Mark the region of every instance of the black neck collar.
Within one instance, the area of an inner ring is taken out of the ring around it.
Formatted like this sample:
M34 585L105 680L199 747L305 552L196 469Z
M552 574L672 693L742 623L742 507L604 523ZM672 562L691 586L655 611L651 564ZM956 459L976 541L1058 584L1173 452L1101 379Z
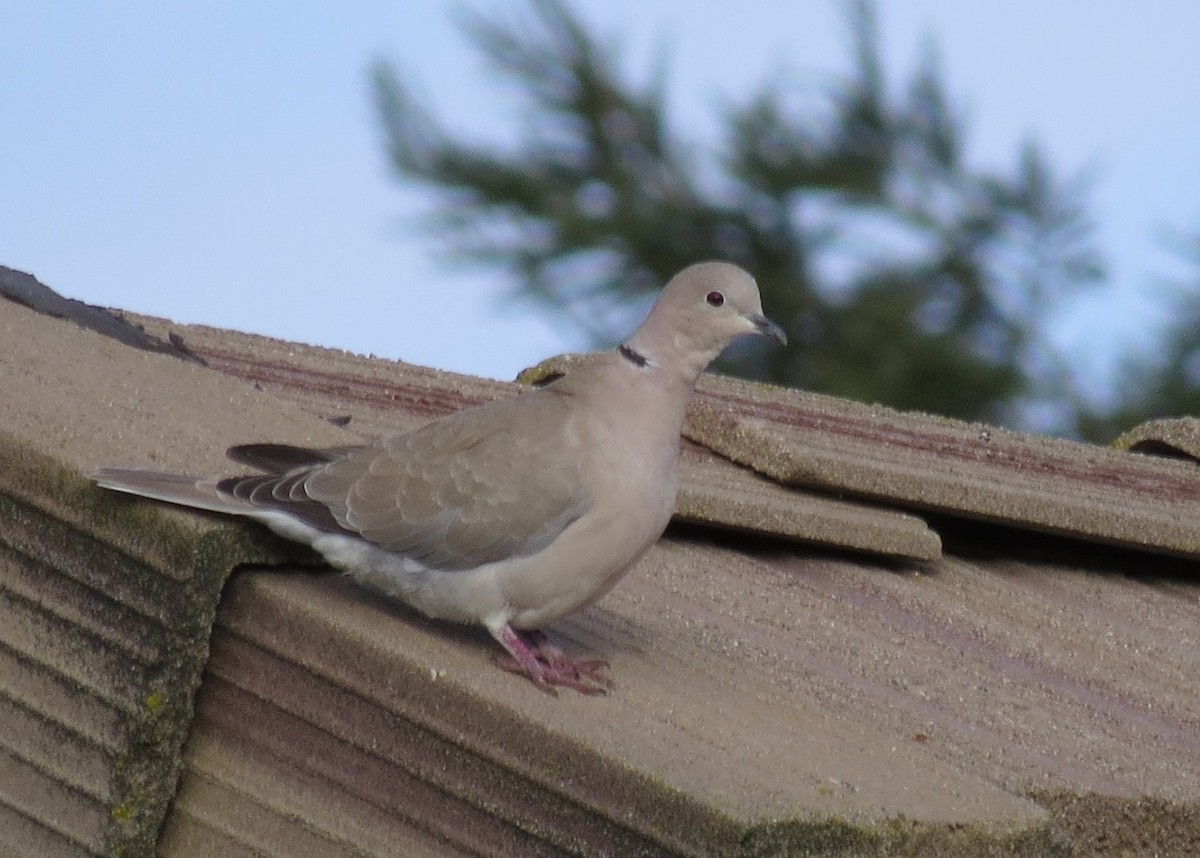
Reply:
M617 350L622 357L638 368L646 368L651 362L649 358L626 344L621 344Z

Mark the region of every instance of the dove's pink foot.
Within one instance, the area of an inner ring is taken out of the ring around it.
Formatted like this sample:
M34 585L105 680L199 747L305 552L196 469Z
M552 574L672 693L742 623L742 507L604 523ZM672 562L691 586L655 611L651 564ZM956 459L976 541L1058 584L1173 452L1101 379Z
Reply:
M613 684L605 674L608 664L602 660L582 660L573 658L554 644L540 631L517 631L506 625L493 634L509 653L508 657L498 656L495 662L504 670L525 675L541 690L553 695L557 693L554 686L562 686L587 695L605 694Z

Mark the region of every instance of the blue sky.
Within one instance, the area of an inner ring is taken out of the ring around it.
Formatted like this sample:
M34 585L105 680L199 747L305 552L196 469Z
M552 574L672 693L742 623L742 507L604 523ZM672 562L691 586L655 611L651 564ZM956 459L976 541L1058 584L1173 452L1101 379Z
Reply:
M574 336L506 297L505 284L491 273L447 269L438 259L434 243L411 227L422 199L389 179L370 99L366 69L374 58L387 57L420 82L438 113L451 127L484 140L513 134L515 102L463 42L441 0L373 2L52 3L9 0L0 12L0 263L31 272L63 294L90 302L502 378L549 354L582 345ZM1100 375L1111 342L1151 344L1157 316L1147 295L1178 266L1162 239L1166 229L1200 230L1200 5L1189 0L1061 2L1026 0L880 0L885 63L894 83L906 79L930 36L938 45L948 89L968 119L968 156L977 166L1005 168L1023 137L1036 136L1059 171L1089 171L1098 240L1112 267L1109 292L1086 300L1057 322L1057 337L1087 375ZM716 143L716 106L749 92L774 72L826 74L843 67L847 39L837 4L828 0L752 0L738 5L672 0L612 0L575 6L600 32L625 44L625 66L639 79L660 44L671 49L670 86L678 132ZM521 2L495 2L488 8L521 9Z

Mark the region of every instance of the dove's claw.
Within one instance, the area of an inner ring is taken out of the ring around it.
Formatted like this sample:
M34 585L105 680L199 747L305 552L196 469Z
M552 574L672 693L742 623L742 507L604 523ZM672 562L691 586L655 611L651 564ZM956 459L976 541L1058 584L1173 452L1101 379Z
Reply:
M606 661L575 659L553 643L540 631L519 632L506 625L494 635L508 652L508 656L498 656L495 660L498 666L507 671L524 675L541 690L556 696L556 686L569 688L583 694L594 695L605 694L612 686L612 680L604 673L608 666Z

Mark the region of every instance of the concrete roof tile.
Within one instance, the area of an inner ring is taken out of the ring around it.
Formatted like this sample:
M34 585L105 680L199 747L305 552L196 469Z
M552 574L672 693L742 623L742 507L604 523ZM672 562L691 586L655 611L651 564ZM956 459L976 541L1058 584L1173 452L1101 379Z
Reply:
M6 798L0 802L0 832L4 832L0 844L0 855L4 858L27 858L31 856L53 856L57 858L93 858L97 853L84 845L52 830L44 824L13 809L12 802ZM18 779L15 783L24 788L24 781ZM0 782L0 796L4 793L2 780ZM4 767L0 752L0 772Z
M219 596L223 573L207 576L196 567L181 581L186 565L173 564L166 576L136 551L123 528L145 515L124 516L109 510L92 517L78 499L93 492L82 478L63 472L60 465L10 441L0 443L0 506L5 549L0 558L0 679L0 754L10 763L0 780L11 788L0 796L0 805L29 819L30 834L20 842L32 850L40 827L94 853L131 854L151 847L175 786L180 747L190 715L190 701L206 651L207 621ZM89 551L100 538L123 550L131 568L142 574L142 591L158 604L129 606L110 594L122 591L119 579L109 588L94 573L106 565ZM256 553L242 537L233 535L226 565ZM162 516L159 538L167 542L180 536ZM214 556L194 534L188 538L197 557ZM38 492L48 475L55 491ZM146 609L163 623L146 621L140 609Z
M880 506L844 500L783 487L747 468L738 468L698 446L685 448L675 519L680 521L781 538L788 538L839 548L915 560L932 560L941 555L940 537L920 517Z
M217 374L165 355L143 353L66 322L6 304L0 316L0 338L6 344L0 379L7 401L21 407L4 409L0 435L0 693L0 754L5 762L0 810L25 818L20 841L6 845L38 855L35 844L58 837L92 854L143 854L151 850L178 778L180 749L191 717L191 700L206 655L208 630L226 574L237 561L283 559L278 542L223 523L103 499L79 472L137 455L154 460L157 416L173 410L178 390L189 390L188 405L248 415L257 411L242 390ZM195 421L175 420L168 442L197 438ZM308 416L312 437L337 431ZM180 463L203 463L209 452L183 453Z
M1145 422L1118 437L1112 444L1116 449L1171 456L1181 456L1200 461L1200 418L1191 417L1157 419Z
M789 818L798 808L837 807L854 818L913 811L934 801L948 820L986 812L994 829L1042 827L1046 816L1036 805L959 773L881 735L855 733L854 743L870 760L871 777L855 781L852 793L825 789L820 775L840 755L837 722L806 703L803 688L780 689L777 677L732 671L719 641L695 651L695 630L684 630L705 612L676 615L668 599L643 604L646 586L634 588L618 617L595 616L560 630L573 647L597 645L622 679L618 693L608 700L542 699L505 674L486 669L491 651L479 635L438 626L386 608L338 577L241 574L222 608L210 671L221 683L206 684L198 709L205 723L219 717L227 732L267 745L269 752L328 779L331 789L365 795L386 806L398 796L423 808L424 823L461 848L477 848L460 840L481 823L464 824L463 814L480 813L522 835L525 851L540 845L590 854L704 854L733 848L765 818ZM665 547L648 564L660 575L669 568L683 573L690 565ZM661 616L665 607L674 618L657 631L675 640L640 641L648 616ZM895 777L920 781L909 801L884 796ZM708 573L715 580L729 573L730 556ZM419 784L444 798L425 807ZM392 788L372 792L373 768ZM264 688L273 689L268 704L258 699ZM964 798L968 791L980 796L978 806ZM602 633L588 631L597 621L607 626Z
M30 840L7 843L10 847L32 849L33 843L64 839L72 848L92 854L100 853L109 841L111 822L109 810L105 803L71 788L64 789L62 784L54 775L44 772L36 761L27 760L5 747L0 749L0 801L5 813L23 817L31 824L17 829Z
M1200 557L1200 529L1191 524L1200 518L1200 470L1190 463L1139 455L1094 445L1012 431L721 378L703 379L699 398L690 412L684 433L693 440L788 485L816 487L898 505L1169 554Z
M221 794L232 795L264 817L286 821L264 833L262 825L245 826L241 836L273 854L286 851L293 845L288 820L304 819L311 835L326 844L317 854L331 854L334 849L360 854L430 855L497 853L504 839L497 837L490 820L467 819L461 835L477 847L468 853L429 832L429 802L412 790L413 780L396 768L385 764L344 741L303 722L268 702L236 688L220 699L227 704L230 694L244 700L230 707L242 720L231 724L228 716L208 718L211 708L200 715L189 744L184 780L176 804L177 812L195 816L203 806L213 823L229 814L217 808ZM336 769L332 778L324 768L331 765ZM442 805L448 797L439 794ZM286 790L276 788L286 782Z

